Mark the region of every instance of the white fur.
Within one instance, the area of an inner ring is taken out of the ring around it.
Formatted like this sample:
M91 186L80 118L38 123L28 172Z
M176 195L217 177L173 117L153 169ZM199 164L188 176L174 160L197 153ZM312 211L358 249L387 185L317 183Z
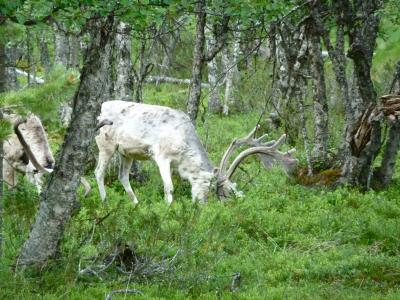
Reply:
M193 200L198 199L202 202L206 201L213 173L213 168L204 149L188 116L182 112L166 107L115 100L105 102L102 106L101 114L98 118L99 123L105 120L113 121L113 125L107 125L101 128L96 140L99 150L99 158L95 173L102 201L106 196L104 185L104 177L107 166L114 152L118 152L121 158L121 164L119 178L129 196L136 205L138 201L129 183L129 171L133 160L145 160L152 159L157 163L164 185L165 200L170 204L173 199L172 195L173 189L170 166L176 166L181 177L191 182Z

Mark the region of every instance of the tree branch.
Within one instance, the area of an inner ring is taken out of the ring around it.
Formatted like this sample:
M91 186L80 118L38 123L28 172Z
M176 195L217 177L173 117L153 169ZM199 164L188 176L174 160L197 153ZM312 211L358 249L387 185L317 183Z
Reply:
M208 62L212 60L222 49L226 43L227 38L227 34L229 27L228 28L230 17L230 16L225 15L222 20L222 21L221 25L217 26L214 27L214 34L216 38L215 42L213 46L210 50L205 52L203 56L203 61Z

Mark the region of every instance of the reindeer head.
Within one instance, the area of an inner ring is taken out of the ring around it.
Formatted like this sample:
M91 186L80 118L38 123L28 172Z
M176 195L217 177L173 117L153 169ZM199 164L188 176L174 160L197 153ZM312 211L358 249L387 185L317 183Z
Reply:
M281 163L285 171L289 176L293 174L296 169L298 164L298 160L293 158L292 154L296 151L294 148L286 152L279 151L278 148L285 142L286 136L284 133L277 141L273 140L265 143L262 142L267 135L265 134L258 138L254 138L255 133L259 127L258 124L246 137L239 139L234 139L223 156L219 168L216 173L216 192L219 198L225 198L231 195L232 193L237 196L242 196L242 192L238 191L235 183L231 182L231 177L241 162L247 157L254 154L257 154L261 160L265 168L271 168L274 163L277 162ZM228 161L234 150L243 145L251 147L243 151L233 160L232 164L228 168Z
M54 166L54 159L42 124L39 118L32 114L25 119L18 119L14 124L14 131L18 138L29 160L26 168L26 172L29 180L40 190L41 184L41 177L44 173L48 173L52 171Z

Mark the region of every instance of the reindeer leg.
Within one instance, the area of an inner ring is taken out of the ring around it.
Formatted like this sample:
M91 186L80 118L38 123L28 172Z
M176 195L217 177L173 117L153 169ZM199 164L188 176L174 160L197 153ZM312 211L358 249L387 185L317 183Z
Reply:
M125 157L121 155L120 154L121 162L121 163L119 171L119 179L123 186L125 190L126 191L133 202L135 206L138 202L137 198L133 191L129 181L129 175L131 166L133 162L133 159Z
M156 156L155 158L154 158L159 168L160 174L162 178L164 186L164 190L165 198L167 202L170 206L173 200L172 191L173 193L173 185L171 177L170 162L171 161L165 158Z
M95 172L95 175L101 199L104 201L106 197L106 193L104 185L104 178L106 171L106 169L114 152L115 151L110 151L110 149L99 147L100 151L99 154L98 161ZM97 143L97 138L96 141Z

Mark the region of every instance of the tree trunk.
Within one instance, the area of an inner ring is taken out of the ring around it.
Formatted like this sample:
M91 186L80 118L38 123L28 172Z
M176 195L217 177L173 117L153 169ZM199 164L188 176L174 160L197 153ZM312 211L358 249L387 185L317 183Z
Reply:
M150 83L157 84L164 83L177 84L186 85L190 85L191 81L191 79L182 79L170 77L163 76L159 76L153 75L155 76L147 76L144 81L146 83ZM201 83L201 87L204 88L210 88L210 84L206 83Z
M54 43L54 65L62 65L65 67L69 66L68 65L69 57L69 42L68 38L64 32L63 33L62 28L58 29L57 26L54 26L54 38L55 36Z
M310 67L313 85L313 98L314 120L314 139L313 162L323 163L326 162L327 157L328 143L328 106L326 92L325 76L324 63L322 55L320 36L315 29L316 27L314 23L311 23L309 30L309 40L310 62Z
M17 46L12 45L10 46L5 48L6 58L6 64L7 66L6 71L6 75L5 79L6 83L6 90L17 90L21 87L18 81L16 67L16 62L18 58L19 52L19 50Z
M115 45L116 51L116 78L114 84L114 98L117 99L131 101L132 99L132 84L133 86L132 77L131 48L132 39L131 38L131 28L127 23L120 22L117 27L116 41Z
M233 34L233 40L232 49L229 49L227 44L223 51L223 61L225 77L225 90L223 110L223 115L228 115L231 108L236 105L235 93L234 92L235 85L238 81L239 74L237 65L240 47L239 40L240 42L240 34L237 30Z
M162 48L164 52L164 56L162 60L160 70L160 74L163 76L169 75L169 70L171 66L172 62L172 56L180 38L180 28L184 26L185 20L184 16L176 21L177 27L172 29L171 30L171 25L168 27L164 29L164 35L166 40L161 43ZM166 32L171 31L170 34ZM173 27L176 25L174 24L172 26Z
M353 61L355 75L360 101L356 101L352 106L352 114L346 121L347 140L349 143L345 146L349 149L345 152L351 154L346 157L342 170L342 175L344 180L353 186L359 186L364 189L369 189L373 168L373 163L380 149L381 139L381 126L379 121L371 121L372 126L369 141L362 150L361 152L355 153L351 146L359 124L360 116L354 115L367 109L372 104L376 102L376 94L370 74L373 53L375 46L377 34L379 26L379 17L374 13L379 9L380 1L376 0L370 0L355 3L354 11L351 22L348 23L350 44L348 55ZM355 20L361 16L361 21ZM357 21L357 25L351 23Z
M187 113L194 124L196 121L199 109L201 93L201 80L203 65L204 56L205 40L205 34L206 14L205 10L206 6L206 0L198 0L196 6L197 21L196 24L196 35L195 40L192 70L192 78L191 83L189 89L189 95L187 105Z
M27 71L28 75L27 76L27 82L28 86L31 86L32 80L30 79L34 78L34 73L36 72L32 72L33 68L34 68L32 59L33 55L32 56L31 37L31 32L28 26L26 29L26 50L27 66L28 64Z
M96 118L100 111L102 102L108 99L111 93L111 86L110 69L112 57L112 46L115 30L113 16L103 19L97 18L88 24L91 35L91 40L84 58L84 64L80 78L80 84L73 101L73 112L72 121L69 127L54 170L44 191L41 195L40 208L28 239L23 246L18 261L19 265L32 264L40 265L50 258L56 255L59 242L66 224L69 220L74 210L78 205L76 198L76 191L83 173L89 150L89 146L95 134Z
M397 156L400 146L400 122L398 118L390 125L384 152L381 164L374 172L374 180L379 183L381 187L386 187L391 183L394 173L396 164L396 160ZM391 88L390 93L395 93L400 95L400 60L397 64L393 82Z
M208 69L208 81L210 85L209 97L208 106L208 111L211 113L219 113L222 111L222 107L219 93L220 81L218 73L218 69L217 60L215 56L214 58L207 63ZM206 34L207 38L206 42L207 50L210 51L214 47L215 43L215 38L212 32L206 28Z
M37 34L37 44L39 49L40 59L41 65L42 65L44 69L45 75L46 77L49 73L51 68L51 63L49 51L48 46L48 42L47 42L45 37L40 35L41 34Z
M69 52L68 67L78 69L79 67L79 52L80 48L78 36L72 35L69 38Z
M339 0L333 5L332 9L336 15L336 42L335 46L331 43L330 32L325 27L321 14L323 10L320 6L320 2L316 1L314 6L311 11L312 16L317 30L321 35L328 53L339 89L344 106L345 124L345 128L343 138L343 142L339 147L338 152L340 156L340 162L344 162L345 158L351 156L349 141L351 138L351 132L347 132L348 128L347 124L353 123L352 100L349 91L349 86L346 73L346 66L347 62L345 52L345 27L348 20L348 16L353 12L347 0Z
M297 114L298 110L298 106L294 99L295 92L298 82L293 79L293 70L296 60L299 47L294 40L294 29L289 22L287 23L282 22L281 24L273 25L270 33L273 50L274 59L276 64L275 69L277 73L276 78L277 82L274 88L274 105L277 115L281 116L283 120L288 143L292 145L296 144L300 128L299 119Z

